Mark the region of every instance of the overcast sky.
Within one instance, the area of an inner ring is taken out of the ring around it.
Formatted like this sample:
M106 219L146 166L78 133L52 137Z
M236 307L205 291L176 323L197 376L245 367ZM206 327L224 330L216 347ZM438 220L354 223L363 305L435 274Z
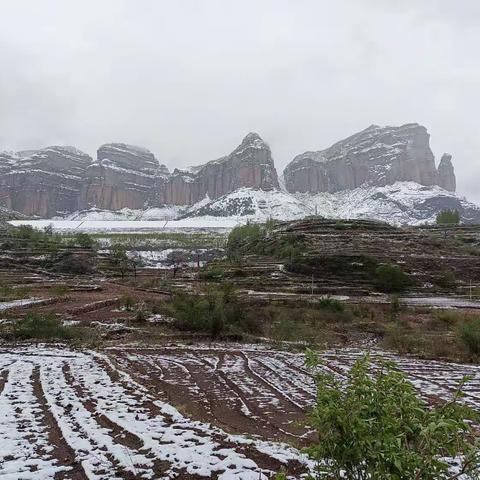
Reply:
M168 0L0 0L0 151L36 148L52 144L71 144L93 155L100 144L115 141L144 145L171 168L203 163L232 151L248 131L256 131L270 144L279 172L297 154L307 150L319 150L372 124L396 125L417 121L428 128L437 162L443 152L453 153L460 193L480 203L480 0Z

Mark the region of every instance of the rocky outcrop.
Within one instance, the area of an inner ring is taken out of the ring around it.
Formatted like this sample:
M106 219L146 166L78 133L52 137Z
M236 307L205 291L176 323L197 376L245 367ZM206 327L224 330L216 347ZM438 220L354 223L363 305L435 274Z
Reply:
M333 145L325 150L313 152L306 152L298 156L285 168L284 175L286 189L290 192L311 193L328 192L332 193L364 186L380 186L391 185L398 181L412 181L426 186L437 185L446 180L452 186L453 167L449 168L446 161L440 172L436 169L434 156L429 145L429 135L425 127L417 124L407 124L400 127L381 127L373 125L364 130Z
M438 185L448 191L455 192L456 190L456 179L453 165L451 160L452 156L449 154L445 153L441 158L438 168Z
M159 167L159 163L153 154L145 148L120 143L103 144L97 151L97 161L88 166L86 171L81 198L82 208L96 207L101 209L116 210L124 208L140 209L144 207L151 193Z
M215 199L243 187L266 191L279 188L277 175L269 146L255 133L249 133L238 147L230 154L202 165L185 169L175 169L171 174L165 165L160 165L156 173L153 186L147 200L148 206L175 205L192 205L206 198Z
M230 154L197 167L193 167L187 170L175 169L173 173L164 183L162 200L164 204L185 205L191 205L205 198L215 199L243 187L247 187L266 191L279 188L277 175L269 146L255 133L249 133L238 147Z
M249 187L262 190L271 190L279 187L277 175L269 146L256 134L251 132L231 154L203 165L185 170L176 169L171 174L165 165L161 165L152 153L145 148L119 143L105 144L98 149L96 160L71 147L49 147L43 150L12 153L0 153L0 205L29 215L49 217L94 207L107 210L119 210L123 208L140 209L149 206L174 205L192 205L206 198L215 199L242 187Z
M52 146L36 151L21 152L9 154L5 153L0 154L0 205L6 208L20 212L27 215L35 215L43 217L49 217L74 211L80 208L80 195L87 167L92 161L91 157L73 147Z

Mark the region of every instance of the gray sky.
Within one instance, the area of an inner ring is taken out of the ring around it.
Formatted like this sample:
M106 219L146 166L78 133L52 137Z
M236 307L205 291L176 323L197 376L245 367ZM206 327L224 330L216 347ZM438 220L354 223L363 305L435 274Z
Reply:
M52 144L71 144L93 155L100 144L113 141L144 145L171 168L202 163L230 152L249 131L256 131L270 144L279 172L298 152L321 149L371 124L396 125L414 121L425 125L431 134L431 145L438 162L443 151L453 153L460 193L480 203L480 125L480 0L136 0L0 0L0 150L35 148Z

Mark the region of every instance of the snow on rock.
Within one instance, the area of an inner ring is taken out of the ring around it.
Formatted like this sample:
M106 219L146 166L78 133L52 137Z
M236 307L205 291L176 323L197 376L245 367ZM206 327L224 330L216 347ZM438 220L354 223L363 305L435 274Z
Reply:
M394 184L381 187L364 187L332 193L325 192L316 194L291 194L285 191L275 190L266 191L249 188L242 188L216 199L211 200L207 197L191 207L167 207L160 209L110 211L100 210L92 210L71 215L63 219L30 221L20 220L9 222L13 225L30 224L41 229L50 224L57 230L100 231L104 230L123 231L164 230L198 228L229 229L248 221L263 222L271 218L282 220L293 220L315 215L327 218L356 219L370 219L383 221L396 225L417 225L435 222L437 213L444 209L454 209L459 211L462 221L466 223L480 222L480 207L468 201L459 195L436 186L424 186L414 182L397 182Z
M292 194L282 191L261 191L243 188L215 200L195 210L190 210L187 216L196 216L243 217L253 221L264 221L269 218L284 220L299 219L312 214L328 218L361 219L374 219L397 225L406 224L416 225L426 223L434 223L438 212L446 208L458 210L464 222L480 222L480 207L467 201L459 195L436 186L424 186L414 182L398 182L382 187L364 187L332 193L304 194Z

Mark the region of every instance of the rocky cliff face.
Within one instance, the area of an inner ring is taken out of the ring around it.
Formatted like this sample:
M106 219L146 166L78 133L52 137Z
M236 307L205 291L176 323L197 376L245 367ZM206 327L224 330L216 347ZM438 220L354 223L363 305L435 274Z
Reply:
M448 191L455 192L456 190L456 179L453 165L451 160L452 156L449 154L445 153L441 158L438 168L438 185Z
M73 211L81 207L80 200L80 194L86 170L92 159L86 154L72 147L51 146L37 151L20 152L10 154L4 153L0 155L0 206L29 215L36 215L44 217L49 217Z
M453 166L445 160L440 170L436 169L434 157L429 145L429 135L425 127L417 124L407 124L400 127L381 127L373 125L362 131L335 144L325 150L313 152L306 152L296 157L284 170L285 186L289 192L311 193L330 192L330 193L352 189L362 186L381 186L390 185L398 181L412 181L426 186L447 184L454 189L454 179Z
M193 204L203 199L207 196L212 200L243 187L249 187L255 189L268 191L279 187L277 175L269 146L255 133L249 133L238 147L230 154L197 167L193 167L187 170L175 170L165 183L164 189L163 204L188 205Z
M118 210L124 208L141 209L147 206L172 205L191 205L205 198L214 199L243 187L265 190L278 188L278 180L269 146L256 134L251 132L231 154L203 165L185 170L176 170L171 174L165 165L161 165L152 153L144 148L120 143L105 144L98 149L96 160L71 147L49 147L44 150L12 153L0 153L0 205L29 215L48 217L93 207L109 210Z
M143 148L119 143L112 143L101 146L97 152L97 161L93 163L87 168L83 184L81 199L82 208L96 207L102 209L117 210L125 207L135 209L142 209L147 201L155 182L155 177L159 167L159 163L151 152Z

